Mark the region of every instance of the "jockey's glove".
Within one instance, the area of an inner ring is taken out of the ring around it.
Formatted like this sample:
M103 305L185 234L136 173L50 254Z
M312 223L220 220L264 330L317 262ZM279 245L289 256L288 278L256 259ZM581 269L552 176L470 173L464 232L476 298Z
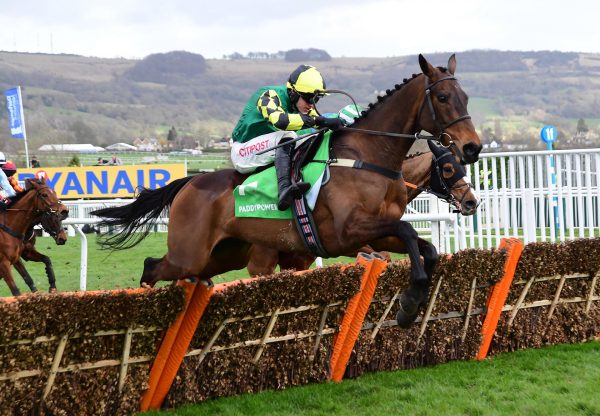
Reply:
M317 116L315 119L316 124L320 127L325 127L333 131L335 131L339 129L344 126L344 124L342 120L338 117L332 117L330 118L322 116Z

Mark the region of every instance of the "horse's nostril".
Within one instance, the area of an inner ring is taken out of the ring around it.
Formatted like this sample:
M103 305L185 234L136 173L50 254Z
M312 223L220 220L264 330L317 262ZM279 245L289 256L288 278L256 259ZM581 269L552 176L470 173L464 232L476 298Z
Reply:
M468 143L464 146L463 150L465 155L470 157L471 158L476 158L479 154L482 148L482 145L477 145L473 143Z
M478 203L477 205L477 201L471 200L467 200L463 202L463 207L465 212L473 212L477 209Z

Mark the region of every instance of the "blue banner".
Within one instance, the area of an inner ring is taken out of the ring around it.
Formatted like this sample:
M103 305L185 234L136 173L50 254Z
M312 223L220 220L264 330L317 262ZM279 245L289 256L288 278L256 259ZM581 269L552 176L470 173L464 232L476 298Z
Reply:
M11 134L13 138L25 139L25 128L20 86L4 91L6 98L6 106L8 110Z

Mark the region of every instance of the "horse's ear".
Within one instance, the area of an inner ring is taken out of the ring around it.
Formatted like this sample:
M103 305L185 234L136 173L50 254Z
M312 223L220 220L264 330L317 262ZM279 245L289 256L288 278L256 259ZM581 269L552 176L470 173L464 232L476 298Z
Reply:
M437 157L439 157L445 153L445 149L444 147L439 145L438 143L433 140L427 140L427 143L432 153Z
M419 54L419 64L422 71L427 77L431 77L434 72L434 68L433 67L426 59L422 54Z
M456 66L456 61L455 54L452 54L449 59L447 67L450 74L454 75L455 74Z
M42 185L45 184L45 179L44 177L40 177L38 178L29 178L25 179L25 189L27 190L38 187L38 185Z

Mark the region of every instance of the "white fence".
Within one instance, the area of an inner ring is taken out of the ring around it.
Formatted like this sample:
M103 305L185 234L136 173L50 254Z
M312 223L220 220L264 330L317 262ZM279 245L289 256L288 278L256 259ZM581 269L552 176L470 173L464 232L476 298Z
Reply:
M517 236L526 242L541 241L560 241L582 237L590 237L600 234L600 149L498 153L482 153L480 161L467 167L469 178L482 202L475 216L467 217L452 213L448 204L430 195L422 195L410 204L403 219L410 221L422 236L431 240L440 252L454 252L466 248L486 248L497 247L502 237ZM125 204L131 201L126 199L75 201L64 202L70 209L69 219L65 223L74 226L96 222L89 212L103 207ZM166 232L168 219L165 213L154 229L158 232ZM82 242L82 256L84 248L87 254L87 242ZM86 263L87 256L82 262L82 274Z
M464 248L485 248L496 247L502 237L519 236L526 242L539 241L556 241L597 235L600 228L600 149L583 149L585 150L518 152L504 153L484 153L476 164L467 166L469 179L474 185L481 202L477 213L471 218L452 213L448 204L430 195L423 194L410 204L404 219L412 222L419 234L431 239L441 252L454 252ZM66 202L70 209L70 219L91 219L90 212L98 208L129 203L128 199L113 199L111 200L75 201ZM166 232L166 225L156 225L155 231ZM162 221L168 218L163 214Z
M563 241L574 238L595 236L600 226L598 204L600 193L600 149L581 150L547 151L483 154L480 161L469 167L469 175L482 202L475 216L459 218L460 230L462 234L458 240L460 248L471 247L496 247L503 236L520 236L525 242L542 241Z

